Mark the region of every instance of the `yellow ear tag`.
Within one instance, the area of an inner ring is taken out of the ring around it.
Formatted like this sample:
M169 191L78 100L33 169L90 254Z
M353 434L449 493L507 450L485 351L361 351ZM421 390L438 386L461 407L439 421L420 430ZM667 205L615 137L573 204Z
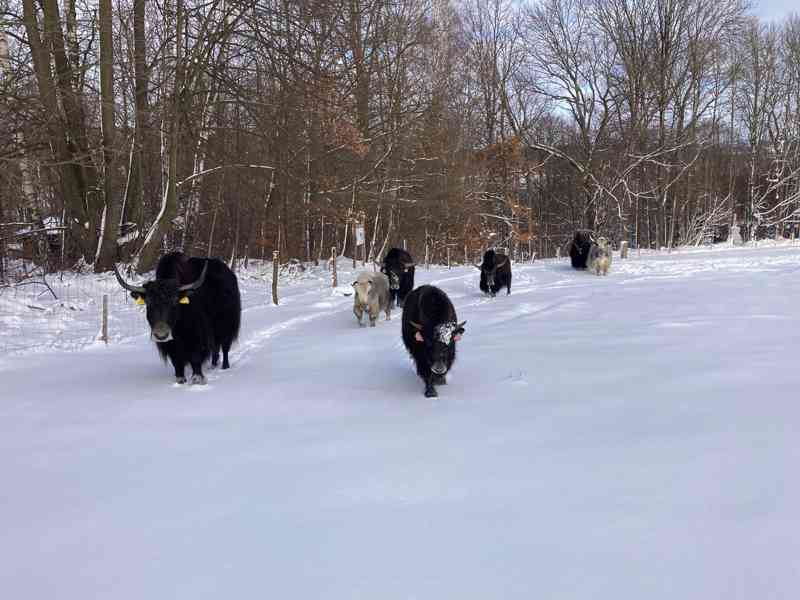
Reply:
M145 301L143 297L141 296L140 296L136 298L135 303L138 305L145 305Z
M189 297L187 296L182 296L179 301L180 304L189 304L190 302Z

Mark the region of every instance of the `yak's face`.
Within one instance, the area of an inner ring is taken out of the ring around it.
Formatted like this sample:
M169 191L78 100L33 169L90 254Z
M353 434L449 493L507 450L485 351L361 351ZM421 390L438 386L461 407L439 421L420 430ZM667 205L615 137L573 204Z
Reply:
M487 284L490 288L495 286L495 281L497 269L496 265L493 263L491 267L483 267L483 271Z
M464 326L466 322L458 323L454 321L437 325L433 330L433 336L423 335L421 326L411 322L416 329L415 340L419 343L424 344L426 357L433 373L437 375L445 375L450 367L450 359L456 342L460 340L465 331Z
M189 292L181 291L176 280L157 280L148 282L144 286L144 294L132 291L131 296L139 303L145 303L147 319L151 329L151 335L154 341L163 343L173 339L172 332L179 315L180 305L189 303Z
M369 292L373 285L373 278L368 276L367 277L359 276L359 278L352 284L354 288L357 299L360 304L367 304Z
M484 260L481 269L484 276L489 287L494 287L496 282L498 268L504 266L508 259L505 256L492 254L484 257Z
M403 275L409 273L416 263L411 262L396 262L391 261L387 262L384 262L381 271L389 278L389 286L391 290L400 290L400 282Z
M479 269L483 280L490 289L496 287L497 274L497 270L505 266L508 261L508 257L502 254L498 255L491 249L484 254L482 263L479 265L475 264L474 266Z
M115 276L122 287L129 291L138 304L146 305L147 319L151 329L152 338L157 342L163 343L173 339L173 330L181 310L179 305L190 303L189 297L204 284L209 262L207 260L200 275L193 283L181 285L174 279L158 279L148 282L143 285L132 285L127 283L114 265Z

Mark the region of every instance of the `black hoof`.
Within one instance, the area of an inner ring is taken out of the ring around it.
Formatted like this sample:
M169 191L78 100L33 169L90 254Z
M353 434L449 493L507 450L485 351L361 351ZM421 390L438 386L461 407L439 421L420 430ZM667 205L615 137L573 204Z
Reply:
M230 365L228 361L226 360L225 360L222 365L222 370L226 370L230 368Z
M194 385L206 385L207 382L205 376L201 374L193 374L191 379L191 383Z
M438 397L438 394L434 387L431 386L425 389L425 397L430 398Z
M176 377L176 383L179 384L185 384L186 382L186 378L183 376L180 376Z

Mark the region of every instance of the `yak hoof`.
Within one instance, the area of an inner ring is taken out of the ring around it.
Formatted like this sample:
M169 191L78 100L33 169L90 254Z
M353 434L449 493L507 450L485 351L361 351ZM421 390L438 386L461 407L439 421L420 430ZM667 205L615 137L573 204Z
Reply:
M221 368L223 369L221 370L225 370L230 368L230 365L228 361L226 360L224 360Z
M194 385L206 385L207 381L204 375L200 374L193 374L191 379L191 383Z
M177 376L176 379L176 383L179 384L185 384L186 382L186 378L183 376Z
M438 397L438 393L432 385L426 388L425 393L424 392L425 397L430 398Z

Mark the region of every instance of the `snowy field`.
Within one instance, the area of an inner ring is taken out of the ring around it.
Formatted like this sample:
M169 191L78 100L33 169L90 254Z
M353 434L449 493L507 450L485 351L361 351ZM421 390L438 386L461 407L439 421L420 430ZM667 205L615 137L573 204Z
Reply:
M8 599L188 599L215 598L342 599L424 599L793 600L800 597L800 344L800 247L774 246L751 249L715 249L644 255L615 263L607 279L576 272L564 260L514 266L512 296L481 297L474 268L418 270L417 283L436 283L448 292L467 328L450 381L437 399L428 400L400 341L400 316L360 330L351 312L352 299L331 293L320 270L281 287L282 306L268 306L263 278L243 277L245 307L241 340L231 353L231 371L209 371L208 386L178 386L147 338L144 316L128 303L125 334L112 332L111 345L90 344L96 311L87 309L80 335L62 325L55 344L48 333L34 350L29 340L0 359L0 592ZM0 323L6 341L24 332L25 307L18 319Z

